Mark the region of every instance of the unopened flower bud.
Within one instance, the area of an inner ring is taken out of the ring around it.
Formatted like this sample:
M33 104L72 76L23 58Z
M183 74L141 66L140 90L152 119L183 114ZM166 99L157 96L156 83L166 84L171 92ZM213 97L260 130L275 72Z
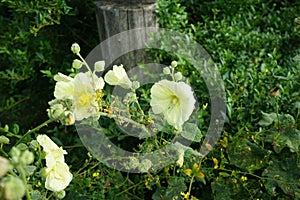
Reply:
M23 152L21 157L19 159L19 163L23 164L24 166L30 164L34 161L34 154L28 150L27 150Z
M29 145L29 148L32 150L36 151L39 145L37 141L36 140L32 140Z
M171 65L174 69L177 65L178 64L177 61L173 61L172 60Z
M54 196L59 199L63 199L65 197L66 193L63 189L62 191L56 192L54 192Z
M2 181L1 181L3 185L4 189L3 191L4 197L4 199L22 199L22 198L25 194L25 187L23 182L20 178L13 176L7 176L9 177L4 177Z
M96 72L100 72L104 70L105 65L105 61L97 61L96 63L95 61L94 68L95 73Z
M183 77L181 72L176 72L178 73L175 73L174 77L176 81L178 81L182 79L182 77Z
M65 111L64 114L66 118L64 119L64 123L61 124L68 125L73 125L75 122L75 117L73 112L69 111Z
M77 59L75 59L74 61L73 59L72 67L76 69L80 69L81 68L83 64L82 61L81 61Z
M0 164L1 168L0 173L0 179L6 174L9 168L9 163L7 159L0 156Z
M55 104L51 106L50 109L47 109L48 115L50 119L58 120L63 113L64 112L64 108L62 104Z
M10 151L11 160L13 164L15 164L19 163L19 159L21 154L21 151L16 147L12 147L12 149Z
M75 54L79 54L80 50L80 46L76 43L73 43L71 47L71 51Z
M167 75L170 74L170 68L169 67L165 67L164 69L163 67L163 73Z

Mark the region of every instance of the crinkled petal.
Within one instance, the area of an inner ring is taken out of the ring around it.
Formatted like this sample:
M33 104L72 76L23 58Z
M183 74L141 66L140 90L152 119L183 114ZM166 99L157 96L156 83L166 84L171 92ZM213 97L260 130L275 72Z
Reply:
M47 175L45 185L46 189L56 192L64 190L69 184L71 181L73 177L74 176L70 173L69 168L67 164L63 162L58 162L54 167L50 168L46 168Z
M109 70L104 77L105 82L106 82L111 85L118 85L126 89L130 89L132 87L132 83L128 77L126 72L122 65L118 66L114 65L113 68L113 70Z
M56 99L62 99L67 98L72 99L72 97L74 93L74 82L72 81L66 82L62 81L58 81L60 82L57 82L55 86L54 95Z
M54 80L58 82L61 81L65 82L69 82L73 80L74 79L70 77L63 74L59 72L58 74L54 76Z
M60 151L63 154L67 154L67 152L61 148L58 147L47 135L43 134L42 135L38 135L37 138L38 143L42 146L44 151L47 153L49 153L53 151L54 150Z

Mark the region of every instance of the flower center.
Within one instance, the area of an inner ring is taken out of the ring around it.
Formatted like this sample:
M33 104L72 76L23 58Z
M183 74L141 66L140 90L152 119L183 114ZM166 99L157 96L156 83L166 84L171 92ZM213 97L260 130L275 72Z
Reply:
M92 95L86 94L88 93L84 93L79 97L78 104L81 108L82 107L86 106L90 106L92 98Z
M174 95L173 97L172 95L172 104L174 104L174 105L178 103L179 101L178 97Z

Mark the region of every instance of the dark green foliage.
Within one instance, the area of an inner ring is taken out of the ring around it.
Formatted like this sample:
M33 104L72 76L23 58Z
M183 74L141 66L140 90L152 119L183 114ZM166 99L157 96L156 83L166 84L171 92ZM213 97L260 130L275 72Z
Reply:
M1 28L0 33L0 53L1 57L0 76L0 122L8 124L16 122L26 129L33 127L47 119L46 110L48 106L47 102L53 97L53 90L54 82L48 78L51 77L59 71L65 73L66 69L70 68L71 61L74 57L70 52L70 47L73 42L81 43L81 47L85 53L89 52L98 42L97 25L94 14L93 1L67 1L63 0L55 1L29 1L21 0L17 1L5 0L0 3L1 16L0 17L0 24Z
M212 57L221 72L225 85L227 97L227 122L224 129L224 134L219 144L209 156L217 158L219 164L213 171L208 161L202 163L202 168L205 172L206 179L210 181L213 193L209 198L220 199L299 199L299 193L299 141L299 104L294 102L299 101L299 64L292 58L299 53L299 44L300 36L294 21L300 12L300 1L268 1L258 0L244 1L232 0L228 1L220 0L181 0L169 1L159 0L158 16L160 25L165 28L174 29L188 35L204 47ZM198 75L191 73L193 66L180 57L181 63L180 71L187 76L194 88L199 102L203 103L207 102L207 91L203 87ZM164 52L160 52L155 55L158 60L166 62L177 57ZM201 194L196 197L200 198L205 196ZM201 189L206 186L198 185ZM205 128L201 127L202 133Z
M184 166L179 168L175 164L153 174L130 174L122 173L106 167L88 155L73 127L65 128L54 123L40 130L52 135L52 139L59 145L65 145L70 156L65 158L75 176L67 190L66 199L170 199L175 198L182 199L182 193L191 189L191 195L200 199L261 199L265 200L300 199L299 149L300 133L300 95L299 56L292 60L299 53L300 33L294 20L300 15L300 2L296 0L289 1L271 0L158 0L157 16L161 27L176 30L185 34L203 46L211 56L219 69L225 84L227 109L226 122L222 137L211 153L201 160L193 150L186 150ZM9 137L11 144L29 130L47 119L46 110L48 106L47 102L53 98L54 81L50 78L58 72L68 73L74 56L70 51L70 47L73 42L79 42L83 55L87 55L98 43L97 25L92 1L66 0L51 1L3 0L0 3L0 54L1 58L0 73L0 134ZM207 130L210 118L210 103L208 91L203 80L193 66L186 59L166 52L156 51L152 56L159 62L168 64L173 60L178 60L178 69L193 87L200 107L208 103L207 109L199 109L199 127L201 131L197 130L196 141L190 146L197 150ZM124 148L130 146L153 150L152 143L141 145L139 139L131 140L113 125L109 119L103 118L102 125L106 127L110 139ZM195 163L199 163L199 171L206 177L192 179L184 170L192 168ZM139 93L143 108L149 109L149 94L142 89ZM190 131L184 131L184 138L191 139ZM8 151L11 146L7 145L3 149ZM3 143L7 143L7 138L2 137ZM187 124L190 129L196 128Z

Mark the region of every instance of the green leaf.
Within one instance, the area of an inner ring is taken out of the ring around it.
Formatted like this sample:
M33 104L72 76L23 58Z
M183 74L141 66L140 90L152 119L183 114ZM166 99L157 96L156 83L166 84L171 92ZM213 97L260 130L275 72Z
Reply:
M187 188L183 177L179 177L173 176L175 177L171 177L168 181L168 187L165 195L167 198L168 199L180 198L180 192L182 192L186 190Z
M219 178L218 180L217 178L217 181L212 183L211 185L214 197L214 199L223 200L230 200L232 199L231 196L232 191L230 191L232 186L230 188L227 182L226 188L223 181L223 178Z
M181 136L182 136L187 139L195 142L200 142L202 137L202 134L200 130L196 124L192 123L185 123L183 127L183 131L181 132Z
M175 177L171 177L168 181L168 186L167 188L163 187L159 187L152 196L152 199L155 200L159 200L166 199L164 200L173 199L180 199L181 197L180 192L184 192L187 188L183 177L179 177L173 176Z
M300 175L300 169L298 161L300 157L295 155L287 157L289 155L285 155L280 157L276 158L278 159L273 159L273 161L270 166L266 169L264 170L263 175L267 179L263 179L264 185L268 193L269 193L274 196L276 195L277 189L278 187L286 194L295 198L293 199L299 199L300 197L300 181L299 183Z
M34 190L31 192L31 196L32 200L43 200L44 197L43 196L38 190Z
M273 148L276 153L280 153L285 147L288 147L289 148L291 152L295 152L299 151L300 145L300 131L292 127L287 126L289 127L285 128L281 128L281 129L279 132L277 129L273 129L264 133L265 137L265 142L267 142L273 145Z
M9 138L7 138L7 137L2 135L1 137L0 135L0 144L9 144Z
M233 142L233 143L228 146L228 156L231 164L232 164L242 169L247 170L251 172L262 168L265 166L270 154L270 152L266 150L254 143L251 143L248 139L237 137L236 137Z
M299 110L300 106L300 102L295 102L294 106L295 104L295 108L298 108Z
M35 171L37 167L33 165L29 165L27 166L26 167L26 175L29 176L33 175L33 174Z
M296 61L300 62L300 55L295 55L297 56L293 57L293 60Z
M16 134L20 133L19 132L19 125L17 124L13 124L12 132Z
M262 112L262 119L257 123L261 126L268 126L272 124L273 122L278 120L277 118L277 114L275 113L266 113Z

